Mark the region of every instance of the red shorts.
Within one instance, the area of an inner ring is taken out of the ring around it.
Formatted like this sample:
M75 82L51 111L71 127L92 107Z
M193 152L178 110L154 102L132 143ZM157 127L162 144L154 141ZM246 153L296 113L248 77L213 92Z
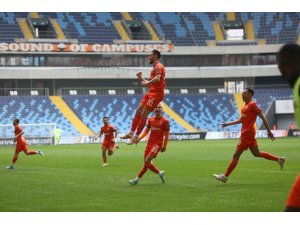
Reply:
M22 152L23 151L28 151L29 150L27 146L27 143L25 142L20 142L22 143L17 143L16 145L15 152L18 153Z
M247 149L252 147L256 147L258 146L257 142L255 138L248 138L250 139L241 138L237 146L237 150L243 151L241 150L247 150Z
M144 95L140 103L143 106L148 110L152 112L163 99L164 97L164 90L160 90L162 91L155 91L157 92L151 91Z
M148 143L144 154L144 158L145 158L149 155L150 155L154 158L156 158L158 153L159 153L162 147L162 144L152 143Z
M115 145L115 142L113 141L104 141L102 144L102 149L106 150L109 149L107 150L112 151Z

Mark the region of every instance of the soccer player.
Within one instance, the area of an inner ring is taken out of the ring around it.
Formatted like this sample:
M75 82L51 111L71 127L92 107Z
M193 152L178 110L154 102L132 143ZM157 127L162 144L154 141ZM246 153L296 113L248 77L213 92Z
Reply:
M264 158L268 160L277 161L282 170L285 162L285 158L272 155L266 152L263 152L259 150L257 142L255 138L256 131L255 130L255 124L257 116L261 118L266 128L268 133L268 137L274 142L275 138L270 130L269 125L262 111L256 104L252 99L254 92L251 88L246 88L242 94L242 98L245 103L241 110L241 115L240 119L231 122L223 123L222 128L232 125L242 123L242 128L241 133L240 140L238 144L232 160L229 165L225 173L220 175L214 174L213 175L216 179L225 183L228 179L229 176L236 166L242 153L249 148L252 154L256 157L260 157Z
M16 146L15 153L13 158L12 163L10 166L6 167L7 169L11 170L15 168L15 164L18 158L19 154L19 153L23 151L26 155L33 155L38 154L42 156L44 155L42 151L38 150L29 150L25 139L23 136L24 132L23 128L19 125L19 119L17 118L15 118L13 122L13 124L15 127L14 134L15 134L14 138L14 142L16 142Z
M136 111L135 116L132 122L131 131L124 136L120 137L122 139L131 139L128 143L138 143L138 138L143 129L146 124L147 119L148 115L152 112L163 99L164 98L165 80L165 69L163 65L159 61L161 55L158 50L154 49L148 58L150 64L153 64L153 68L151 72L149 81L144 79L141 72L137 73L137 78L141 81L141 85L150 89L143 97L141 101L139 106Z
M298 125L298 130L300 127L300 45L293 43L289 43L282 46L278 53L278 62L277 60L278 67L282 75L288 82L293 89L294 109L295 111L294 116L296 120ZM300 212L300 175L299 173L290 191L286 205L285 211L289 212L294 211Z
M139 141L145 137L149 132L151 130L150 134L144 155L144 165L140 171L137 177L128 181L132 185L136 185L140 179L147 171L149 168L153 172L159 175L160 179L161 179L162 183L165 183L165 172L158 169L152 162L153 159L156 158L159 152L165 152L167 148L170 127L169 122L166 118L162 116L162 106L160 103L155 109L155 116L151 117L148 121L147 126L143 134L139 137Z
M108 165L106 152L108 151L108 155L111 156L112 156L115 150L119 148L116 144L115 141L116 136L117 138L118 132L114 127L113 125L109 124L109 122L108 117L103 117L103 120L104 126L102 126L98 134L95 138L95 140L96 140L101 137L102 134L104 134L104 139L102 143L102 155L104 164L101 166L105 167L109 166Z

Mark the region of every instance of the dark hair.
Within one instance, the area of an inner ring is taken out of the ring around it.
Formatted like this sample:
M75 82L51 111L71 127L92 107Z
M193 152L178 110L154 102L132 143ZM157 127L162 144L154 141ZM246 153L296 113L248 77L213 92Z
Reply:
M156 50L158 49L153 49L152 51L155 55L156 53L157 58L160 59L161 55L160 51Z
M246 90L252 94L253 97L254 94L254 90L250 88L245 88L245 90Z
M299 64L300 54L300 47L298 44L294 43L290 43L283 45L280 49L278 53L278 60L281 60L287 63L292 64L294 63Z
M16 124L19 124L19 120L20 119L16 118L13 120L18 123Z
M104 121L104 119L108 119L107 115L106 117L105 115L103 118Z

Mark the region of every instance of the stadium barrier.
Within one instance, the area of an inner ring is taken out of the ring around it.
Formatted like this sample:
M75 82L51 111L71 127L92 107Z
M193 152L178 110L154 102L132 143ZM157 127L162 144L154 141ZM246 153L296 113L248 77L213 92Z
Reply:
M206 132L184 133L170 133L169 140L181 141L184 140L203 140L232 139L240 139L240 131L226 131L224 132ZM71 137L61 137L59 144L93 144L91 143L98 144L102 144L103 138L95 140L95 136L73 136ZM54 137L27 137L26 140L28 145L50 145L54 143L55 139ZM300 131L295 129L296 130L272 130L272 132L276 138L291 137L300 137ZM11 146L15 144L12 138L0 138L0 146ZM267 131L265 130L258 130L256 133L256 138L268 138ZM120 139L118 136L116 139L116 143L124 143L127 141ZM144 142L148 140L148 136L141 140L141 142Z
M28 145L51 145L55 142L54 137L38 137L34 138L32 137L30 138L26 138L26 141ZM10 146L15 145L15 143L13 139L11 138L0 138L0 146Z

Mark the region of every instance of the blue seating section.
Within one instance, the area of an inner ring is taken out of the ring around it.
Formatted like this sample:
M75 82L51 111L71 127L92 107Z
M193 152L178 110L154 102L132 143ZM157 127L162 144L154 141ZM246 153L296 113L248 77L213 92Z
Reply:
M37 124L52 123L56 123L58 127L62 131L61 136L69 137L70 136L80 136L80 134L66 118L64 117L47 96L33 96L35 97L27 96L19 96L13 97L9 96L0 96L0 100L1 110L0 112L1 124L12 124L13 118L19 118L21 124Z
M41 16L48 17L56 19L65 34L66 38L78 39L80 43L111 43L115 40L120 39L120 37L118 33L114 27L112 20L122 17L120 13L109 13L105 12L89 13L61 12L55 13L48 13L44 12L38 14Z
M97 133L103 125L102 120L104 116L108 116L111 123L118 129L120 133L126 133L130 130L133 117L134 117L135 111L139 104L142 96L140 95L125 96L117 95L110 95L106 96L63 96L64 100L68 105L75 113L93 132ZM171 132L186 132L186 130L169 117L165 115L170 122L171 126Z
M226 12L182 12L134 12L130 15L135 19L150 21L154 24L155 29L161 38L169 40L174 44L180 46L201 46L206 45L206 40L215 40L215 34L212 25L212 21L221 21L226 20ZM113 43L113 40L119 40L120 36L116 30L112 22L114 20L122 20L122 15L118 12L95 12L89 13L81 12L42 12L38 14L42 17L48 17L56 19L68 39L69 38L78 39L80 43ZM299 34L299 28L300 12L290 12L286 13L282 12L236 12L236 19L244 21L253 20L254 24L254 32L257 39L266 39L267 44L271 44L292 42L296 40ZM25 12L6 13L0 12L0 42L14 42L14 38L24 38L18 24L17 18L26 18L29 14Z
M189 123L198 129L204 131L236 131L240 130L240 125L231 126L223 129L221 127L221 123L235 120L239 118L239 113L237 109L236 103L232 94L188 94L184 95L165 95L165 102L178 114ZM142 96L140 95L108 95L106 96L63 96L64 100L80 119L93 131L97 133L102 125L102 117L108 116L112 124L123 134L129 131L134 114ZM0 112L1 124L12 124L13 119L17 117L21 119L21 124L31 124L54 123L62 130L62 137L80 136L80 134L73 126L58 110L48 97L44 96L0 96L1 111ZM292 92L289 88L265 89L256 88L254 99L264 112L265 112L274 99L292 99ZM187 132L187 130L165 114L165 116L169 119L171 127L171 132L177 133L180 132ZM27 130L27 133L37 136L42 132L39 128L35 130ZM13 129L11 131L1 132L2 137L10 136ZM259 126L262 122L259 118L257 122Z
M262 110L265 114L270 105L274 100L278 100L293 99L293 97L292 90L288 88L273 88L263 89L257 88L253 91L255 91L255 94L253 99L257 102L257 104ZM263 122L261 120L257 120L257 122L259 125Z
M300 12L291 12L287 13L279 12L281 13L272 12L264 13L258 12L250 13L244 12L236 13L237 18L244 21L249 20L253 20L254 24L254 31L256 38L261 39L266 39L267 44L272 44L281 43L294 42L297 38L299 34L299 28Z
M16 18L26 18L28 14L26 13L22 13L4 12L0 12L0 42L4 42L8 43L15 42L15 38L24 38L24 37L21 30L19 26Z
M238 119L239 115L235 101L233 95L229 94L190 94L188 95L169 95L165 96L165 102L175 111L183 118L192 125L198 129L204 131L218 131L222 130L221 123ZM239 130L241 126L236 125L222 129L225 130Z

